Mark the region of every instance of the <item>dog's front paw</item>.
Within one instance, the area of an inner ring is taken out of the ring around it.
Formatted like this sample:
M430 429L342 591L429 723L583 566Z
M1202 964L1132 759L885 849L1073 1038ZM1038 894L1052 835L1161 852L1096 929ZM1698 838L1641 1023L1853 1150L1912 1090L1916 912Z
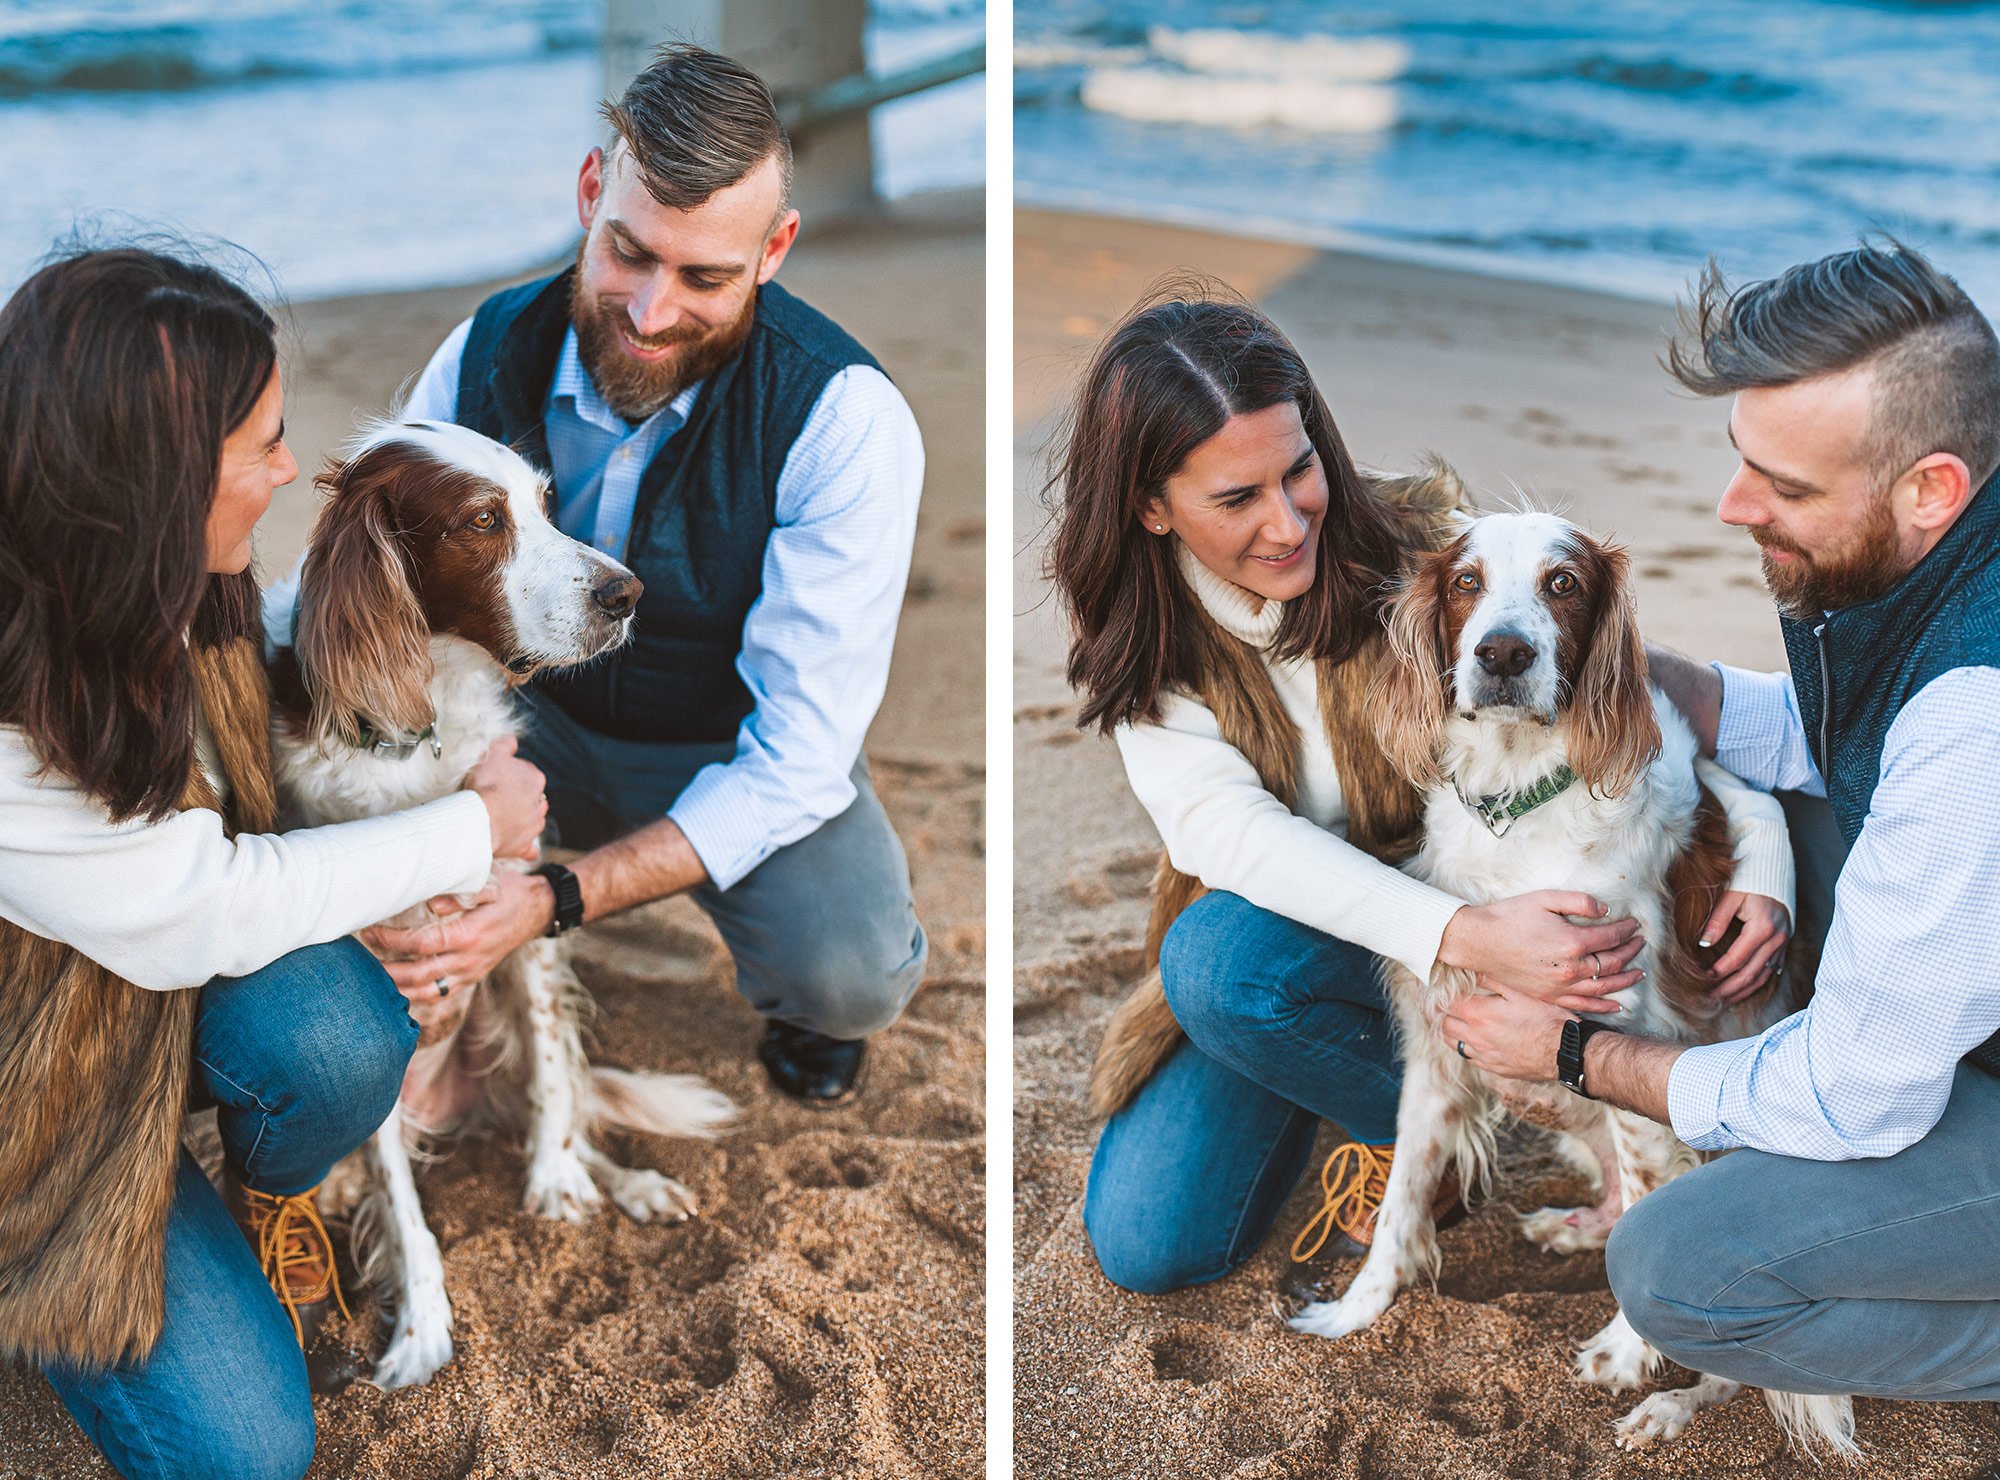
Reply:
M1672 1390L1651 1394L1616 1423L1615 1442L1619 1448L1628 1451L1641 1450L1655 1443L1672 1441L1685 1431L1698 1409L1684 1390Z
M1545 1207L1519 1217L1519 1224L1524 1235L1530 1241L1552 1255L1604 1249L1614 1220L1607 1218L1598 1207L1572 1208Z
M1309 1304L1291 1317L1288 1323L1294 1330L1329 1339L1337 1339L1369 1327L1385 1311L1387 1303L1360 1299L1351 1291L1339 1300Z
M1661 1360L1659 1353L1627 1323L1622 1312L1582 1348L1576 1360L1575 1368L1578 1379L1616 1393L1640 1386L1650 1376Z
M656 1171L644 1168L626 1168L602 1159L594 1166L595 1173L616 1206L636 1221L644 1222L660 1215L673 1222L683 1221L698 1213L695 1197L686 1187Z
M405 1308L397 1312L393 1337L370 1378L375 1386L388 1390L425 1383L451 1359L454 1350L451 1335L451 1309L441 1289L406 1296Z
M583 1163L574 1152L537 1156L530 1165L523 1205L526 1211L539 1217L574 1222L583 1221L602 1206L602 1195Z

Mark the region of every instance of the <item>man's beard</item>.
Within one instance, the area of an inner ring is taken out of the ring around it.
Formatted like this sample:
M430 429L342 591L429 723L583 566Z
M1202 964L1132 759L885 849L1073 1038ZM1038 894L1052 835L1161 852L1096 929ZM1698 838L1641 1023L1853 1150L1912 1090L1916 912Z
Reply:
M1765 582L1783 613L1798 620L1813 620L1830 611L1871 602L1887 592L1907 572L1898 548L1896 524L1890 500L1885 492L1871 501L1865 524L1841 553L1809 555L1788 539L1766 530L1751 531L1760 548ZM1772 549L1787 551L1794 559L1781 565L1773 560Z
M754 290L735 320L711 328L688 322L637 342L647 349L673 345L677 351L662 361L646 362L628 353L624 346L632 321L622 305L605 303L584 290L580 248L578 272L573 290L572 321L577 333L579 357L605 403L627 422L641 422L669 403L684 390L712 374L738 352L753 326L756 297Z

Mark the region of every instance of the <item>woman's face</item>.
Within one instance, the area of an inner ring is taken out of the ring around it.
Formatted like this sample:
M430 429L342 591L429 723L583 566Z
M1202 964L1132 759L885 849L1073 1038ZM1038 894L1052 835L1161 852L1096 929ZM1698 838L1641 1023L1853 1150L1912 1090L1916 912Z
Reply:
M225 438L215 496L206 525L207 568L211 573L234 574L247 569L251 561L250 532L268 507L275 490L295 480L299 468L283 439L283 395L280 371L276 367L250 414Z
M1315 578L1317 539L1330 496L1325 472L1304 428L1297 404L1287 401L1260 411L1233 415L1219 431L1198 446L1166 484L1165 495L1148 506L1143 523L1149 535L1176 534L1208 570L1262 597L1283 601L1305 594Z

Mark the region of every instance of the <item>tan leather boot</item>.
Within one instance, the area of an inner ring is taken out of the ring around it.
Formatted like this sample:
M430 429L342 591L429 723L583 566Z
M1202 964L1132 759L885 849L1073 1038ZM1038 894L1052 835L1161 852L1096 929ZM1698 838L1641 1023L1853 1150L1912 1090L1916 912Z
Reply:
M305 1354L309 1386L314 1393L333 1394L342 1390L367 1371L362 1357L324 1329L333 1309L349 1317L337 1276L332 1241L314 1203L317 1188L289 1196L274 1196L243 1185L225 1167L222 1190L225 1203L255 1251L265 1275L290 1318Z

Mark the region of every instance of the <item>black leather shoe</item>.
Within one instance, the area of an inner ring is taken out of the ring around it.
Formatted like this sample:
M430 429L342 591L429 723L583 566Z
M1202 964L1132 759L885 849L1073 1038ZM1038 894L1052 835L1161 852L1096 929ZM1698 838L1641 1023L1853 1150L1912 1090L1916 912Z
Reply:
M774 1019L769 1020L757 1054L777 1090L814 1108L831 1108L846 1104L855 1097L865 1055L866 1039L841 1040Z

